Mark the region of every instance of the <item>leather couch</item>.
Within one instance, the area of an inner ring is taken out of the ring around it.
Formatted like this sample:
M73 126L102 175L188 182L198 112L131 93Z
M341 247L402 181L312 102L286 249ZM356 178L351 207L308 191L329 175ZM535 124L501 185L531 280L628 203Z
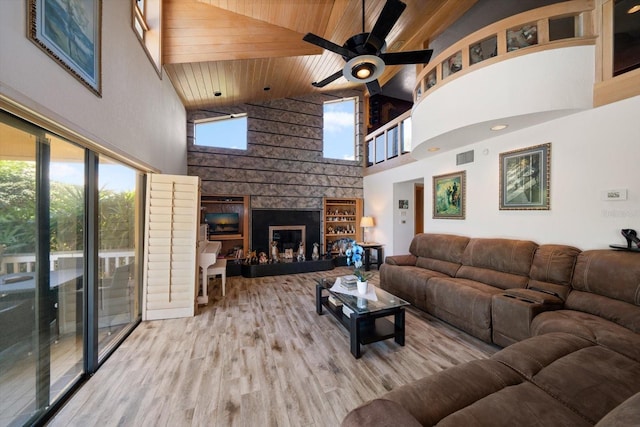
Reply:
M398 388L351 411L343 421L343 426L370 425L570 425L640 425L640 254L622 251L600 250L583 251L567 245L540 245L526 240L473 238L440 234L420 234L413 239L409 254L387 257L380 271L381 286L426 311L481 339L506 347L490 358L459 365Z

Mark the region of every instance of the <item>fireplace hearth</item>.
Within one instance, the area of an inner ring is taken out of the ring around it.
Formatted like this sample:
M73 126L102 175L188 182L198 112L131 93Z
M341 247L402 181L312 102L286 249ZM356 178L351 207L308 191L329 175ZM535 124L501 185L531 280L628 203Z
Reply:
M253 209L251 213L252 222L251 229L251 249L257 253L264 252L269 256L271 248L270 241L275 240L280 242L278 246L281 257L286 249L292 249L295 258L300 241L305 241L305 257L310 260L314 243L320 243L320 210Z

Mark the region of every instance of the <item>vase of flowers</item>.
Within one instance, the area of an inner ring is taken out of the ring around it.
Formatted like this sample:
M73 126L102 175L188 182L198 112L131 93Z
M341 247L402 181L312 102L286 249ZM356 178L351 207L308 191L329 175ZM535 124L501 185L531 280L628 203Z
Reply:
M353 240L352 239L349 243L345 253L347 257L347 265L351 265L353 263L355 269L353 274L357 277L358 281L358 289L359 293L364 294L366 293L368 284L368 280L371 276L371 273L368 273L362 270L361 269L363 262L364 249Z

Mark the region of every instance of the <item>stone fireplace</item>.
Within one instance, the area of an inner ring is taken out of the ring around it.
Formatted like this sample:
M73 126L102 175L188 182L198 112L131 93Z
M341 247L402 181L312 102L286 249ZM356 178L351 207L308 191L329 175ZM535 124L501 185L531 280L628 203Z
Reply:
M286 249L293 249L294 257L297 253L298 246L301 241L305 241L305 257L310 260L314 242L320 244L320 219L321 215L319 210L297 210L275 209L252 209L251 214L251 249L257 253L264 252L269 256L271 247L270 242L274 240L279 242L278 247L281 256Z

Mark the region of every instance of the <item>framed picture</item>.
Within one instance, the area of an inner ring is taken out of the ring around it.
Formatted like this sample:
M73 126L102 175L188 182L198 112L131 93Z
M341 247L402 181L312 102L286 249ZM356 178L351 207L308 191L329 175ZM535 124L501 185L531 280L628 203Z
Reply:
M465 219L466 189L466 171L461 171L443 175L433 176L433 219Z
M551 143L544 144L500 154L500 210L550 210L550 165Z
M408 209L409 207L409 200L399 200L399 209Z
M68 0L64 1L44 0L28 0L28 37L39 47L81 82L97 95L101 97L101 20L102 0Z

